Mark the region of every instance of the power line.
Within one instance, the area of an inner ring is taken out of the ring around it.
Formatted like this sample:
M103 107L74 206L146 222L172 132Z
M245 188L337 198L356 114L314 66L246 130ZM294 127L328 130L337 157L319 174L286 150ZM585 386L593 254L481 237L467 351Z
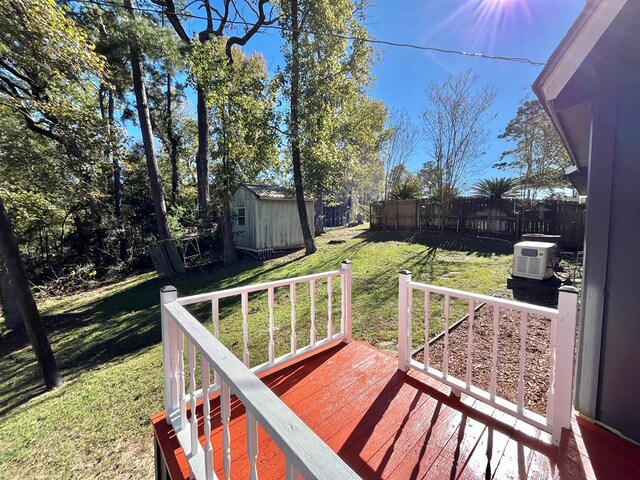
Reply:
M546 62L535 61L525 57L515 57L494 55L478 52L469 52L460 50L450 49L399 42L363 37L350 36L332 32L316 32L305 30L299 30L299 33L310 34L318 36L329 36L342 39L356 41L360 41L372 44L389 46L401 48L408 48L417 50L479 58L493 60L505 61L528 64L534 66L542 67L546 65ZM105 7L107 6L119 8L126 8L121 4L107 1L107 0L98 1L92 0L69 0L70 2L87 4ZM187 12L175 12L175 16L191 19L208 20L206 16L197 15ZM163 10L141 7L130 7L134 10L147 13L166 14ZM281 31L293 31L289 28L276 25L263 25L262 29L273 29ZM234 20L226 20L226 23L233 25L252 26L250 22ZM222 19L214 16L214 20L221 21Z

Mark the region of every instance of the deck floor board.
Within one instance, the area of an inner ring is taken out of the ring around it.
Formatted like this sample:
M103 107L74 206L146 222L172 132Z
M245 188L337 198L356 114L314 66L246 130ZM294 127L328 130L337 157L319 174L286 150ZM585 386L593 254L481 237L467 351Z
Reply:
M580 419L573 419L571 431L565 431L559 448L549 445L549 435L464 394L460 400L450 394L449 388L419 372L404 373L397 370L397 359L361 342L337 345L261 374L260 378L270 388L355 471L364 479L399 479L446 478L452 479L509 478L598 478L626 479L640 478L640 448L597 426ZM186 480L189 474L187 462L173 432L160 413L152 418L156 439L173 480ZM245 411L240 401L232 396L232 413L230 422L232 467L231 479L248 478ZM259 477L265 479L284 478L285 457L263 429L259 427L258 468ZM221 442L222 438L219 397L211 396L212 440L216 473L223 479ZM200 418L200 441L204 443L202 420Z

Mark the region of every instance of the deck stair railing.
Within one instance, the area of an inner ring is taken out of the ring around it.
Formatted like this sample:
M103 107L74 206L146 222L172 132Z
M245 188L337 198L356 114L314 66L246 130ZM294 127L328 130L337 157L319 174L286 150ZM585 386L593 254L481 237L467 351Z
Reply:
M189 464L191 478L211 480L216 479L213 450L222 451L222 468L225 480L230 478L232 470L230 420L232 394L243 403L246 413L246 437L249 466L248 477L253 480L258 478L257 462L258 452L258 426L261 426L284 454L287 479L355 479L360 478L256 376L257 372L335 342L351 340L351 263L346 261L339 270L179 298L175 287L166 287L161 290L161 309L166 420L172 425ZM269 360L265 363L249 369L248 293L267 291L269 310ZM243 321L243 339L242 362L218 340L219 321L219 299L240 296ZM291 302L291 351L280 357L275 357L274 326L274 289L288 286ZM310 345L297 349L296 314L296 285L310 283L311 307ZM318 280L326 280L328 287L328 333L326 338L317 341L315 327L315 287ZM214 330L213 334L188 312L185 305L211 301ZM222 436L221 445L211 445L212 415L209 399L213 395L219 395ZM332 316L332 278L340 278L341 294L341 314L339 328L334 328ZM204 436L200 438L198 428L200 423ZM185 365L185 342L187 359Z
M572 395L576 323L578 303L578 292L574 287L560 287L558 309L554 309L500 298L415 282L411 278L411 271L400 271L398 313L399 325L398 348L399 369L405 371L412 369L420 371L450 386L456 397L463 392L521 420L551 434L553 444L559 445L562 428L570 428L572 408ZM550 349L551 353L546 415L543 416L525 408L525 371L528 319L530 314L537 315L550 319ZM513 360L519 362L516 404L496 395L498 373L500 314L500 308L520 312L520 333L519 358ZM476 307L481 303L493 308L491 367L489 391L484 390L473 384L472 371L473 366L474 322ZM466 352L455 352L466 356L466 378L455 378L448 370L450 360L449 339L451 304L452 299L468 300L468 331ZM429 320L433 295L444 297L444 328L441 371L430 365ZM424 331L423 362L412 359L413 297L416 290L424 293L424 314L419 328Z

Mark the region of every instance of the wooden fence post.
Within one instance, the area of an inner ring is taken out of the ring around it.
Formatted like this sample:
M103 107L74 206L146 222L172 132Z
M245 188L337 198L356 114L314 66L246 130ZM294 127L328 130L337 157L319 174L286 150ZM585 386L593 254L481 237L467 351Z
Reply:
M559 444L563 427L570 429L572 412L572 397L575 351L576 325L579 293L575 287L563 286L559 290L558 314L556 330L556 345L552 345L552 352L554 352L554 363L553 368L555 369L553 389L552 424L552 441L555 445Z
M341 270L344 272L344 279L342 295L343 295L343 320L342 331L345 336L345 342L348 343L352 341L352 264L350 260L346 260L342 262Z
M399 280L398 323L398 370L407 371L411 353L411 337L410 314L410 289L409 282L411 282L411 272L407 270L400 271Z
M177 393L175 390L175 378L176 372L172 371L177 364L175 343L176 339L175 332L176 328L175 323L170 321L169 315L165 310L164 305L177 300L178 294L177 289L172 286L164 286L160 291L162 340L163 358L164 392L166 418L167 424L171 423L171 415L174 410L178 408Z

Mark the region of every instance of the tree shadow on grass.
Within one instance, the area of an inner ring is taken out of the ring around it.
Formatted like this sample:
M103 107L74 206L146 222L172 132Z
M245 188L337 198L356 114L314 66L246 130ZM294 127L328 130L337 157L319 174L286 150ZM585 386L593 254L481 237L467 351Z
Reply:
M424 230L422 231L365 231L354 238L361 239L363 243L379 243L392 241L423 245L428 248L432 257L438 249L452 251L465 252L469 255L481 257L490 257L496 255L509 255L513 253L513 243L505 240L461 233L446 232L442 233Z
M64 382L73 381L82 373L108 363L130 357L161 342L159 291L162 286L173 283L182 295L214 290L231 286L253 283L261 277L269 276L295 262L300 258L294 258L272 265L258 261L243 262L231 268L210 272L190 272L174 281L152 278L107 296L85 303L81 308L58 315L42 316ZM0 369L2 376L0 383L0 417L45 391L40 370L36 362L26 334L22 332L13 332L0 338ZM257 269L256 274L244 274Z

